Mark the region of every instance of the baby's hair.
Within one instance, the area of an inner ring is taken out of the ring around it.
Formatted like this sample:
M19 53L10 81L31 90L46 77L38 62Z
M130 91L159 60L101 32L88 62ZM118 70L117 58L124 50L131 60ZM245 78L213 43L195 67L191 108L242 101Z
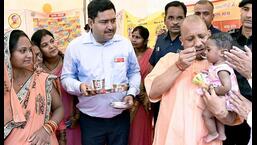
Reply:
M229 33L225 32L221 32L213 34L208 38L215 41L215 43L219 49L223 49L229 51L231 48L232 50L232 43L233 39Z

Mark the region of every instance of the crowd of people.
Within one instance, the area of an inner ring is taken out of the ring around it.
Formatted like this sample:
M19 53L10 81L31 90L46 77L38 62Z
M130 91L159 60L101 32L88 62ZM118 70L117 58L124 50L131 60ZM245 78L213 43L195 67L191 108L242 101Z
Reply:
M4 34L4 145L11 145L17 144L26 145L176 145L252 145L251 129L252 125L252 0L242 0L239 4L242 27L223 33L212 25L214 7L211 1L205 0L200 0L194 4L194 15L187 15L187 8L183 2L177 1L172 1L166 4L164 11L164 23L168 29L158 35L153 49L148 47L149 31L145 26L138 26L133 29L130 40L116 33L116 10L114 4L109 0L91 0L87 7L88 23L84 28L87 32L71 41L64 54L59 50L53 33L45 29L36 30L30 39L23 30L13 30Z

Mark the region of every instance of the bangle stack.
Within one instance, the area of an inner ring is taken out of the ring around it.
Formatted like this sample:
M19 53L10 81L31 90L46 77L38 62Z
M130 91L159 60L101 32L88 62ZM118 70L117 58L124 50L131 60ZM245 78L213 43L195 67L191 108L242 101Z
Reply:
M57 130L58 126L56 122L52 120L49 120L47 124L49 124L52 128L54 132Z
M47 128L44 124L43 127L48 134L51 135L52 134L49 128Z
M50 135L56 131L58 127L57 123L52 120L50 120L45 124L44 123L43 127L49 135Z
M175 63L177 67L180 71L184 71L185 70L178 62L178 61Z

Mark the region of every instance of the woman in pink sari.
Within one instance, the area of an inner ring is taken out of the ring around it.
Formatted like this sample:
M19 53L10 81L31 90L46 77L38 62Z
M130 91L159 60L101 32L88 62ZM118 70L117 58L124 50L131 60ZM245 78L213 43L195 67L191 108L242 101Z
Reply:
M60 81L60 77L63 64L63 58L64 56L62 52L58 50L58 48L55 40L53 34L49 31L45 29L41 29L39 30L38 30L33 34L31 39L34 44L39 48L41 52L43 57L42 68L45 72L56 75L58 77L57 81L57 85L62 97L62 101L64 105L64 114L65 112L64 118L61 122L59 126L57 136L58 134L58 140L60 145L81 145L81 139L80 128L78 122L77 122L79 113L74 104L75 104L77 100L76 96L71 95L66 92L61 85Z
M142 77L141 86L141 91L140 93L136 98L134 105L131 110L131 123L129 139L129 145L151 145L152 143L153 136L152 119L152 112L150 107L150 103L147 96L146 95L145 89L143 83L145 76L152 70L149 60L153 50L152 49L147 47L148 37L149 37L149 33L148 29L142 26L138 26L133 29L131 41L136 53L140 67L141 77Z
M4 93L5 106L4 123L4 145L37 145L42 144L47 145L49 144L54 145L58 145L58 143L54 132L57 128L57 126L63 117L63 107L57 90L53 85L54 76L32 69L33 63L32 45L27 35L22 30L13 30L5 34L4 39L5 72L4 79L5 88Z

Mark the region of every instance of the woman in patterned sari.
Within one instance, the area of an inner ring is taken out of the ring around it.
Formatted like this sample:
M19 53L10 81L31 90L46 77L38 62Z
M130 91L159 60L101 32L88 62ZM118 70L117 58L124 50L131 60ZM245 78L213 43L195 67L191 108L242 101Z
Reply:
M136 53L137 57L140 67L140 72L142 79L140 89L140 94L137 96L133 106L131 110L131 123L129 139L129 145L150 145L152 144L153 136L152 119L153 117L152 112L150 108L150 103L146 94L144 85L143 81L146 76L151 70L152 68L149 62L149 59L151 55L153 50L151 48L147 47L148 37L149 37L149 33L148 29L142 26L138 26L133 29L131 41Z
M77 97L69 94L64 90L60 83L61 69L62 71L63 62L63 58L64 56L62 52L58 50L58 48L55 40L53 34L49 31L45 29L41 29L37 31L32 35L31 39L34 44L39 48L41 52L43 57L42 68L45 72L56 75L58 77L57 81L58 89L61 93L61 96L64 107L64 118L61 122L59 126L57 135L58 139L60 145L81 145L81 135L80 128L78 122L76 124L76 120L78 120L79 111L75 107L75 103L78 102Z
M33 62L32 45L27 35L22 30L12 30L14 31L7 32L4 37L5 75L5 87L4 98L5 102L4 127L4 144L7 145L58 145L55 133L57 126L63 117L63 107L58 93L56 89L53 85L54 76L34 70L33 67Z

